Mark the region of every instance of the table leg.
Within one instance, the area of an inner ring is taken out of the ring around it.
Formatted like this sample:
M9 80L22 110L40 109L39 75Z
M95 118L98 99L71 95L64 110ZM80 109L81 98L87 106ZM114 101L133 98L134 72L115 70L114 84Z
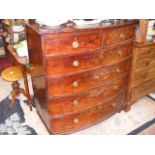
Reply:
M28 82L27 77L26 71L26 67L24 67L26 66L22 67L23 72L22 70L23 74L23 77L25 89L26 94L27 98L27 103L30 109L31 112L32 110L32 102L29 90Z

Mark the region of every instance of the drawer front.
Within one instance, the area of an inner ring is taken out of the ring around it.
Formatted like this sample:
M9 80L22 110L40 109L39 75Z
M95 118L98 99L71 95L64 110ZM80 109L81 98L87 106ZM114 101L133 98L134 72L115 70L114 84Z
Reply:
M66 76L63 76L51 78L47 80L48 90L48 94L49 96L53 96L68 93L73 93L84 90L92 88L102 84L102 85L106 83L107 81L111 81L129 72L131 67L131 63L130 59L128 59L120 63L108 66L109 67L101 67L101 68L85 72L75 74Z
M103 39L106 47L107 46L119 44L122 42L124 42L135 38L135 25L132 25L128 26L124 26L112 29L106 29L103 34Z
M67 95L67 96L51 98L48 102L48 112L53 116L63 115L69 113L80 111L89 107L93 106L98 103L113 97L116 96L122 92L126 91L126 89L128 81L128 76L127 76L120 79L114 81L106 85L102 86L92 89L91 90L73 94L71 95Z
M106 118L120 110L121 110L125 100L125 98L124 94L121 94L121 95L114 98L110 100L105 102L106 103L100 103L97 105L91 108L81 112L63 117L54 119L51 119L50 124L51 122L51 128L53 133L63 133L72 131L77 130L81 128L83 128L93 124L93 123L97 123L97 122L102 120Z
M155 66L155 47L150 47L148 48L140 48L136 50L137 54L136 61L135 70L137 70L137 71L147 67Z
M95 52L89 52L81 54L75 55L66 56L52 57L46 57L46 71L47 75L55 75L63 73L67 73L74 72L86 69L94 68L95 67L109 64L117 62L127 57L132 54L132 44L129 44L129 45L116 48L112 49L108 51L99 50Z
M59 34L51 36L50 35L45 37L43 45L43 49L45 53L51 55L67 53L75 53L83 51L93 50L101 48L102 44L102 35L101 31L92 31L88 33L80 33L66 34Z
M154 91L155 91L155 79L150 79L152 80L149 80L142 84L136 87L132 90L131 97L131 101L133 102L142 97Z
M155 78L155 67L150 67L150 68L136 72L135 72L133 81L133 85L136 86L142 83L151 79Z

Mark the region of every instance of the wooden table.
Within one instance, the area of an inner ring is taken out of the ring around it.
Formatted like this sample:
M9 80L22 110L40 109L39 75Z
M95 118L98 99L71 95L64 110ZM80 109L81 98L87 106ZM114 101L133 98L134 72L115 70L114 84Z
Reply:
M27 75L26 71L27 69L26 65L27 65L29 61L28 61L27 57L19 57L16 51L17 50L12 47L13 46L8 45L7 48L9 53L10 53L14 60L16 64L20 66L22 70L23 77L25 89L27 100L28 101L26 101L29 106L31 111L32 111L32 102L31 98L28 84Z

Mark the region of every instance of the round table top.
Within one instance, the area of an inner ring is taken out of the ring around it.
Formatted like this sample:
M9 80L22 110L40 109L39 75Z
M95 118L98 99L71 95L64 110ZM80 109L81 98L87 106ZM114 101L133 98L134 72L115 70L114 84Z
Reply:
M8 81L17 81L21 79L23 77L22 72L20 68L21 67L13 66L11 67L9 67L3 70L1 74L3 79L7 80Z

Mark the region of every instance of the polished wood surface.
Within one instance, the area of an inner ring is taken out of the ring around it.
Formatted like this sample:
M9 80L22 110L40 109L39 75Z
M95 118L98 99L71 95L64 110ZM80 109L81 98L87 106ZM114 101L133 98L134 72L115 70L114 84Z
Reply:
M61 76L49 79L48 77L47 79L47 83L48 95L50 96L54 96L67 93L72 93L80 91L85 90L101 85L105 84L107 81L111 81L117 78L122 76L124 74L128 73L130 70L131 63L131 59L129 58L130 59L125 59L125 60L119 63L114 64L109 66L98 68L100 69L94 69L90 71L87 71L75 73L71 75ZM53 87L50 87L51 86Z
M84 32L79 33L65 34L61 34L53 35L53 34L45 36L44 39L43 50L44 50L46 54L50 55L50 54L54 55L53 54L73 53L75 53L83 51L90 50L100 49L102 46L102 32L97 30L98 31L91 31L86 33Z
M131 95L131 101L133 102L142 97L150 93L151 92L155 91L155 78L154 78L150 80L148 80L145 82L142 83L144 84L139 85L132 90Z
M137 49L137 58L135 66L136 71L141 70L143 70L143 68L151 67L155 66L155 60L154 62L155 58L155 46L150 47L152 46L148 47L144 47L139 50L139 48L135 49L136 51Z
M98 102L101 102L109 98L116 96L121 93L124 92L126 92L127 88L128 75L125 76L120 79L122 80L118 79L114 80L115 81L110 81L110 82L100 86L94 88L86 91L85 90L83 91L72 94L62 95L58 97L49 97L48 112L54 117L56 117L58 115L63 115L66 113L71 113L79 111L83 109L85 109L94 105Z
M110 29L106 30L103 36L103 40L105 41L105 46L110 46L122 43L123 42L129 40L133 40L135 36L135 25L129 25L131 26L127 26L119 27L114 29Z
M123 106L125 98L125 96L126 95L122 94L118 96L102 103L102 102L89 109L86 109L81 112L68 115L64 117L54 118L56 119L51 119L50 123L51 123L52 130L53 132L59 134L57 133L70 132L89 125L95 123L97 120L97 122L104 119L102 118L106 118L114 112L115 112L121 109Z
M133 78L134 82L133 80L133 86L136 86L142 84L142 83L152 79L155 78L155 66L147 68L146 68L143 70L136 72L135 73L134 80Z
M28 43L31 69L32 81L36 103L37 110L48 129L53 134L64 134L82 129L97 123L122 110L126 103L126 98L128 87L132 56L133 47L133 43L135 36L135 29L137 22L134 20L123 23L117 24L110 26L100 26L93 28L87 28L65 27L57 29L44 28L28 24L26 26Z
M44 66L43 61L42 55L41 42L41 38L37 33L28 27L27 26L26 32L27 30L27 40L28 46L29 58L31 74L33 87L33 90L35 98L36 106L39 112L42 117L42 118L48 127L48 116L46 108L47 108L46 95L46 79L45 81L43 66Z
M129 108L137 99L138 99L154 91L155 91L155 87L154 83L155 77L155 43L151 42L137 43L136 41L134 44L133 57L131 71L130 81L128 95L128 102L127 104Z
M116 63L122 60L128 56L132 54L132 43L129 43L125 44L124 46L124 44L118 47L118 46L107 50L104 49L91 52L85 52L78 54L65 55L65 56L60 55L55 57L46 56L46 71L48 76L53 76L59 74L63 74L72 72L76 72L81 70L93 68L107 65Z

